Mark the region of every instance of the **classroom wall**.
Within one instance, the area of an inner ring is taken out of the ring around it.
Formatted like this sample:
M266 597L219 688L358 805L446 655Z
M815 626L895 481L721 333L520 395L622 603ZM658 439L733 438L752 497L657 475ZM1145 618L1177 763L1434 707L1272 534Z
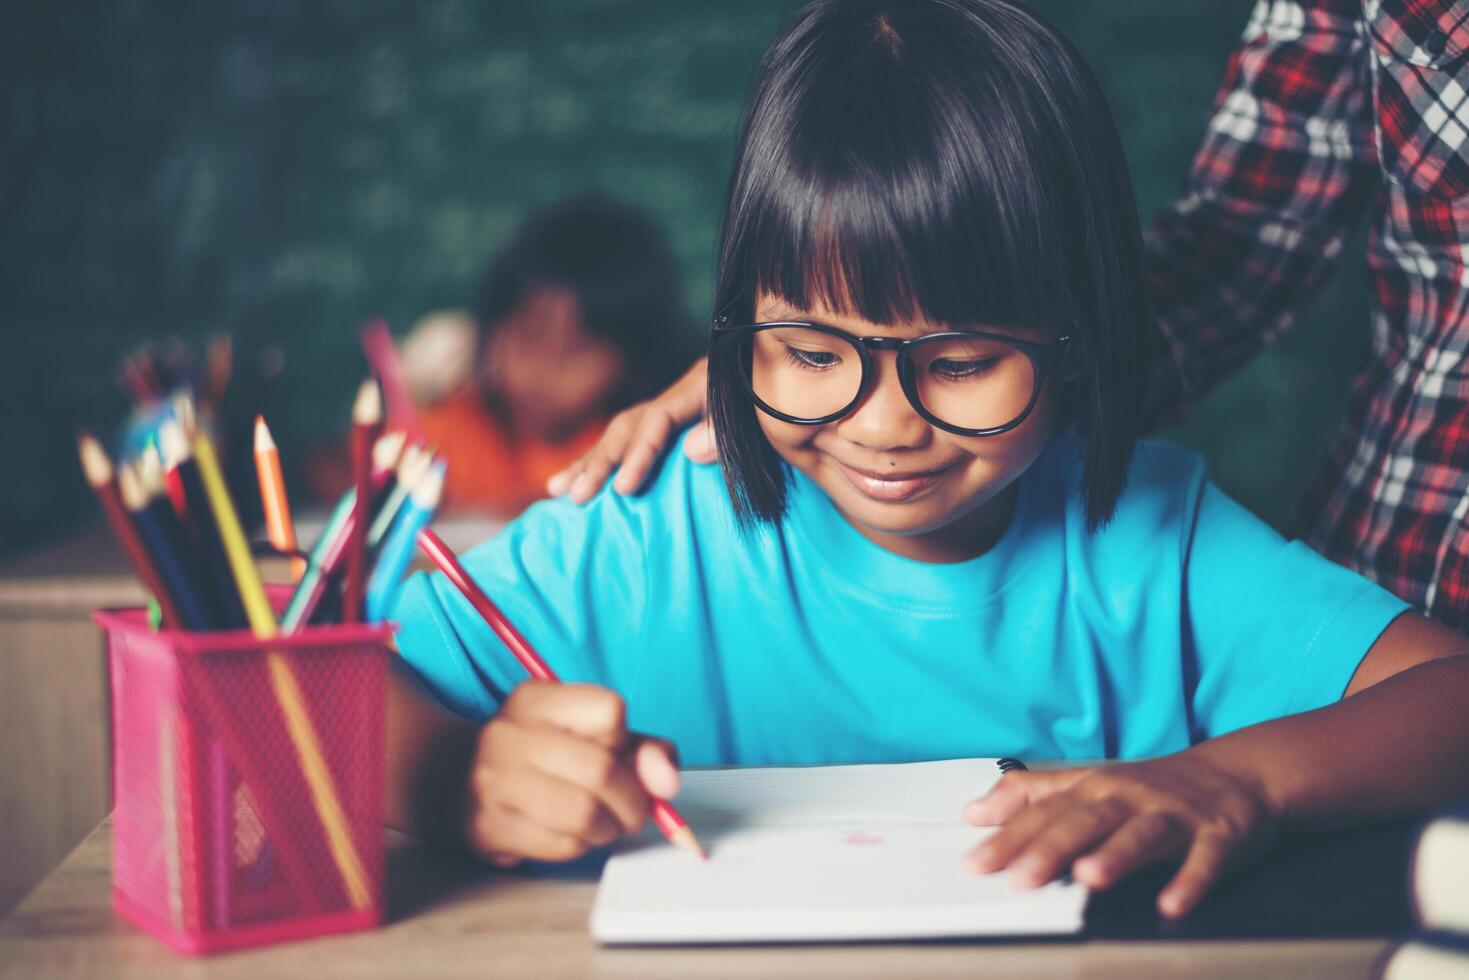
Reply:
M238 404L266 408L288 461L340 428L363 367L354 336L364 317L381 312L398 331L427 310L464 303L486 256L530 205L594 187L645 205L667 224L687 272L695 311L706 312L714 236L735 119L749 69L791 1L777 0L559 0L471 3L462 0L172 3L155 0L12 4L0 42L0 417L0 558L59 538L94 516L70 444L74 424L115 422L123 404L110 379L117 355L143 339L232 332L240 354ZM1035 0L1091 58L1117 110L1145 215L1178 192L1228 51L1250 12L1249 0ZM1175 437L1205 450L1220 481L1260 514L1280 523L1336 427L1347 374L1363 346L1366 300L1359 249L1297 332L1218 394Z

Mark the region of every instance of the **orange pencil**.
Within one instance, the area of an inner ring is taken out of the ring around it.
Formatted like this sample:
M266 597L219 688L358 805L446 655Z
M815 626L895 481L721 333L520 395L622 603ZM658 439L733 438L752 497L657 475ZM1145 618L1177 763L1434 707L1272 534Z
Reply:
M272 545L283 552L294 553L298 551L298 544L282 473L278 450L263 416L257 416L254 435L254 456L268 535ZM293 581L299 581L306 569L306 560L298 555L291 559L291 572Z
M491 599L474 582L449 548L431 528L425 528L419 532L418 542L422 550L466 598L532 677L542 680L560 682L558 677ZM673 843L689 850L703 859L708 859L696 836L679 813L668 801L654 797L652 808L653 820L661 832Z
M362 622L366 569L366 531L371 518L372 493L371 452L382 418L382 402L380 390L374 381L368 380L361 385L353 408L351 438L351 458L356 496L346 555L346 572L341 617L343 623Z

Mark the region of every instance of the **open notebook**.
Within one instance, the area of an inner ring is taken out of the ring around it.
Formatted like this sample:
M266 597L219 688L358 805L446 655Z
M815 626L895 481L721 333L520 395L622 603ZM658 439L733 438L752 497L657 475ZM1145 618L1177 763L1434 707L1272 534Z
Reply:
M964 804L988 789L999 776L995 760L960 760L909 764L686 771L677 805L710 854L705 863L650 832L626 843L605 868L591 918L591 933L601 943L651 943L823 941L1075 933L1081 930L1086 891L1081 885L1055 883L1034 891L1015 889L1003 875L978 876L963 867L964 853L991 831L969 826L960 816Z

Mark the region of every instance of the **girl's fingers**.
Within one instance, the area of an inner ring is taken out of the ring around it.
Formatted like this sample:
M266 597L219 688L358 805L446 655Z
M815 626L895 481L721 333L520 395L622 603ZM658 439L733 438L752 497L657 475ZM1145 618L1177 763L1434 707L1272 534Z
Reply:
M613 749L619 748L627 743L625 700L609 688L588 684L566 684L550 681L528 680L517 686L500 711L500 717L528 727L552 727L576 733Z
M586 852L586 845L577 837L547 828L521 813L500 803L482 809L471 829L470 839L473 846L493 862L506 867L523 858L545 861L568 861Z
M664 799L671 799L679 793L680 781L677 764L677 752L673 744L665 739L642 736L633 755L634 768L641 783L651 795Z
M1175 819L1158 811L1133 816L1120 827L1100 846L1073 863L1073 875L1089 887L1100 889L1108 888L1137 868L1176 854L1187 842L1187 830Z
M511 778L499 778L493 792L495 801L533 821L548 830L574 837L590 848L612 842L623 835L624 829L618 820L597 797L584 788L557 777L535 770L520 770Z
M1061 811L1053 801L1044 801L1020 810L998 831L971 851L966 862L971 869L980 873L989 873L1003 868L1040 833L1044 830Z
M1110 835L1127 820L1131 810L1121 800L1107 799L1079 805L1059 814L1008 863L1012 880L1022 887L1037 887L1053 879L1071 865L1073 859Z
M512 723L497 725L493 738L487 740L484 752L488 780L513 779L522 771L530 769L570 782L595 796L617 820L625 833L634 833L643 826L649 814L650 800L632 766L621 753L576 734L552 728L528 728Z
M1167 918L1181 918L1194 908L1228 865L1231 849L1225 838L1216 833L1202 832L1195 837L1179 870L1158 896L1158 911Z
M1085 768L1041 771L1013 771L1002 776L986 795L970 802L965 808L964 815L968 821L980 826L991 826L1004 823L1027 806L1069 788L1092 770Z

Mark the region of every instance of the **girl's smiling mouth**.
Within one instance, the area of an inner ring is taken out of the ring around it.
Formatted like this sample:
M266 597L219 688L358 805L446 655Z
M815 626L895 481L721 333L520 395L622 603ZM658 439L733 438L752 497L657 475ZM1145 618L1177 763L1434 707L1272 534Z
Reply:
M833 458L835 464L849 485L864 496L880 502L903 502L915 498L934 486L953 468L953 464L932 470L880 473L854 467Z

